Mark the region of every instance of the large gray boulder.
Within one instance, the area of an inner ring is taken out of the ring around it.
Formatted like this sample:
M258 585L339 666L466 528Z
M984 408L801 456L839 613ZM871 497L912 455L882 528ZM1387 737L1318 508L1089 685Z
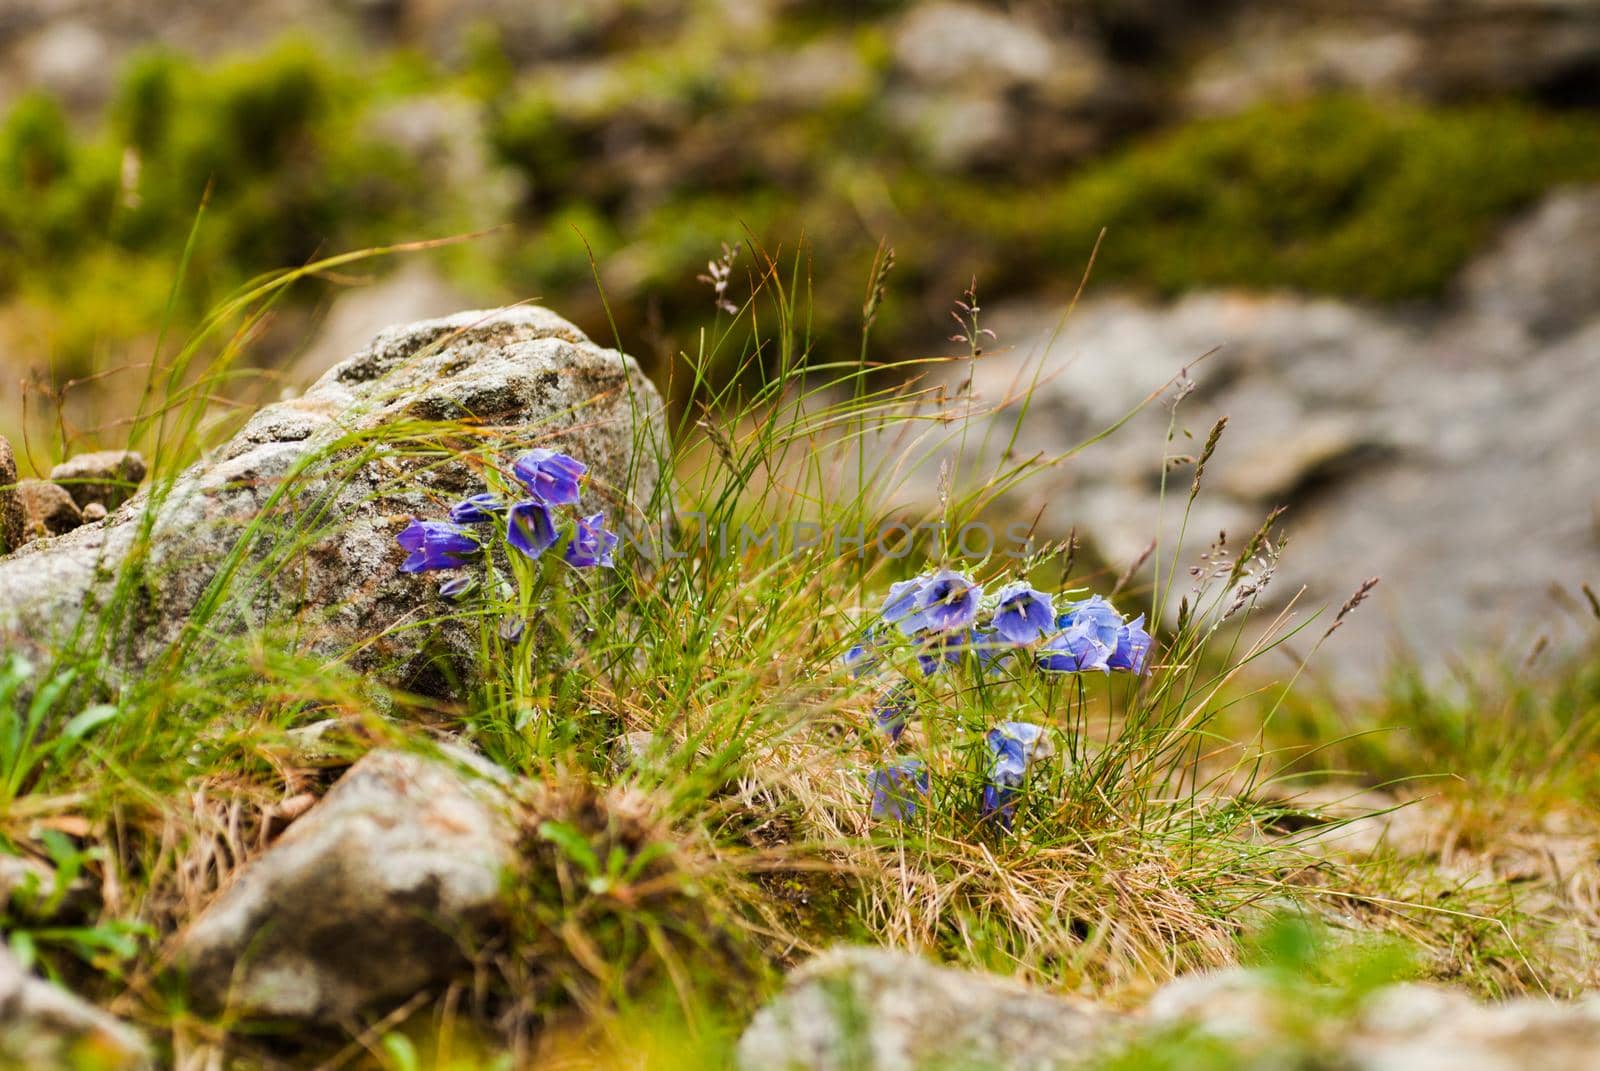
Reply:
M504 882L518 860L519 827L513 800L496 769L452 749L441 758L381 749L367 754L348 771L320 803L293 824L265 854L247 865L222 893L176 940L175 955L197 1004L209 1011L229 1010L251 1016L342 1023L367 1010L400 1000L463 969L463 945L501 919Z
M45 1071L92 1068L108 1071L128 1071L149 1066L147 1045L137 1031L59 987L28 973L4 944L0 942L0 1067Z
M591 466L585 504L603 505L620 524L642 524L651 514L665 436L661 398L630 357L594 345L573 325L541 307L520 307L456 315L388 329L364 351L333 367L302 395L263 408L231 439L170 483L146 488L99 525L33 543L0 560L0 647L46 647L70 634L82 614L107 605L120 578L132 577L114 611L112 654L126 666L142 665L192 627L215 635L273 626L292 629L305 650L343 656L359 645L353 664L388 683L414 683L431 630L403 627L432 596L436 578L398 573L404 555L394 538L413 516L442 517L451 502L482 489L481 466L536 444L563 448ZM198 621L195 608L215 603L214 612ZM447 434L437 422L461 422Z

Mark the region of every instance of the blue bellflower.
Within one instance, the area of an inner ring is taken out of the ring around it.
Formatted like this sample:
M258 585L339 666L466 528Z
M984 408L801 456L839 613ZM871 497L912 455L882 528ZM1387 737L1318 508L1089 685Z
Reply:
M1019 790L1025 780L1029 766L1034 760L1047 757L1053 750L1043 728L1031 723L1008 720L987 732L985 739L992 753L982 797L982 816L1009 831L1014 819Z
M895 763L879 767L869 772L868 783L871 794L870 814L874 819L904 821L913 817L930 792L930 779L926 766L920 759L908 758Z
M401 547L410 552L400 567L401 572L415 573L433 570L461 568L482 551L482 545L469 529L449 521L431 521L413 520L409 526L397 535L397 540Z
M1043 645L1037 656L1037 664L1042 670L1061 673L1077 673L1095 670L1109 672L1108 662L1114 648L1101 643L1088 622L1078 622L1069 625Z
M1108 660L1108 668L1131 671L1136 674L1144 674L1152 640L1150 635L1143 627L1145 618L1142 614L1137 618L1119 629L1116 645Z
M495 515L506 510L506 505L493 493L485 492L472 496L453 506L449 512L450 520L458 524L478 524L490 522Z
M537 501L527 500L512 506L508 512L507 542L514 548L530 558L536 559L558 541L559 535L549 508Z
M1115 648L1118 633L1124 623L1124 619L1107 600L1097 594L1088 599L1070 604L1058 620L1057 624L1061 629L1080 625L1095 642L1109 649Z
M528 491L533 500L546 506L576 505L579 497L579 483L587 468L583 463L563 453L549 449L540 448L532 450L518 458L513 465L513 475Z
M578 519L573 533L564 552L564 559L568 564L578 568L587 568L597 566L613 568L613 552L618 542L618 535L605 529L603 513L599 512Z
M925 579L917 592L915 613L899 621L900 630L908 635L924 632L949 632L969 628L976 619L982 594L982 588L963 574L948 569L940 571Z
M1011 643L1019 646L1033 643L1041 636L1053 629L1056 617L1051 596L1036 590L1025 581L1016 581L1002 588L998 594L998 605L993 618L994 629L1002 637Z

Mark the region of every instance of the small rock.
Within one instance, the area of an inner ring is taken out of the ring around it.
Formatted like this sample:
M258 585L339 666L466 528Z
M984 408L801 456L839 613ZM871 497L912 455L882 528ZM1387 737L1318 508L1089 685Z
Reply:
M22 545L26 540L26 517L19 499L16 486L18 473L14 455L8 440L0 435L0 555Z
M0 1066L46 1071L56 1068L130 1069L148 1067L148 1054L144 1040L129 1026L53 984L28 974L4 945L0 943Z
M16 483L15 493L23 514L23 542L69 532L79 527L83 521L80 509L66 490L48 480L27 479Z
M1171 981L1154 994L1143 1011L1146 1023L1157 1028L1185 1026L1207 1036L1235 1043L1257 1040L1282 1030L1283 1008L1279 993L1269 976L1243 967L1184 975Z
M1057 59L1051 38L1021 19L966 3L941 2L913 7L898 28L893 45L896 64L915 78L936 84L965 79L1027 84L1044 80L1053 72Z
M927 1067L993 1067L1025 1071L1051 1071L1081 1063L1086 1050L1100 1041L1118 1018L1109 1012L1089 1008L992 976L935 966L914 955L886 949L848 948L831 951L792 972L781 994L759 1011L739 1043L738 1066L744 1071L837 1071L857 1067L883 1071L905 1071Z
M645 767L661 757L664 750L663 740L654 733L647 731L630 731L616 738L611 744L611 757L613 765L619 772L635 767Z
M107 507L100 502L91 502L82 509L82 519L84 524L96 523L105 519L109 514Z
M208 1011L228 1009L246 1015L336 1023L410 995L455 973L466 963L459 941L499 918L504 876L518 862L518 828L498 770L462 752L439 758L381 749L362 757L309 813L298 819L264 855L247 865L232 884L177 939L177 955L193 998Z
M139 453L131 451L101 451L75 456L54 467L50 474L50 480L67 489L80 510L97 502L109 512L131 497L147 473L146 463Z

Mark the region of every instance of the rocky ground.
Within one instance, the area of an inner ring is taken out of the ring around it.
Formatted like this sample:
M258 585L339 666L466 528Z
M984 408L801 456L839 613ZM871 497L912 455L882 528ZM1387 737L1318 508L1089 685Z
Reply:
M611 502L647 520L658 475L634 429L658 434L659 402L629 363L542 308L518 308L395 327L331 371L305 395L265 409L169 487L134 490L143 468L131 454L73 459L47 484L73 505L77 527L57 535L33 531L43 493L20 494L29 542L0 561L1 623L14 649L64 641L84 604L119 605L110 581L144 562L145 587L112 647L126 672L185 641L175 626L195 622L209 584L250 549L250 522L272 516L278 540L333 501L337 524L311 533L304 575L269 574L239 582L237 607L209 618L208 630L226 633L297 621L307 651L329 657L353 649L373 684L451 694L449 678L417 674L417 635L403 626L431 596L429 586L393 572L392 518L425 509L430 490L457 496L469 453L426 448L430 440L379 439L377 450L359 450L363 435L409 414L558 441L590 457ZM702 850L661 824L650 792L622 786L574 798L556 770L537 778L508 773L448 728L420 749L371 746L372 724L334 717L296 727L272 753L292 775L247 848L228 832L232 864L211 856L216 882L191 877L190 906L161 938L158 972L198 1014L345 1031L482 972L484 951L519 947L519 890L589 891L628 909L653 896L698 927L718 928L694 892L664 881ZM1525 998L1490 1004L1435 985L1326 984L1270 966L1187 975L1143 993L1061 995L882 948L841 947L800 964L742 1030L735 1061L745 1071L936 1068L1211 1067L1453 1068L1468 1071L1587 1068L1600 1037L1600 1019L1591 1003ZM1536 835L1520 863L1504 854L1509 839L1484 856L1463 847L1450 807L1329 786L1319 794L1288 790L1296 822L1278 829L1315 866L1394 855L1459 871L1455 890L1520 882L1522 911L1545 895L1573 956L1591 928L1579 918L1596 847L1582 827ZM0 961L0 1049L21 1067L148 1067L159 1050L181 1067L217 1066L234 1042L181 1028L169 1044L101 1011L7 957ZM71 917L113 887L40 899L58 873L35 856L10 857L4 888L12 918ZM637 884L616 886L551 828L597 832ZM661 738L634 732L612 756L612 773L648 770ZM588 965L586 933L539 916L545 957L564 947ZM553 961L517 977L536 1006L555 999ZM1323 919L1360 930L1367 910L1352 888L1348 909ZM771 799L743 795L741 807L762 816ZM1224 488L1254 469L1218 469ZM595 940L603 939L609 917L589 915ZM1191 308L1214 309L1228 300L1195 298ZM109 515L85 522L82 513L98 503ZM452 651L449 624L432 633ZM318 457L338 478L301 463ZM118 1004L151 1010L130 992Z

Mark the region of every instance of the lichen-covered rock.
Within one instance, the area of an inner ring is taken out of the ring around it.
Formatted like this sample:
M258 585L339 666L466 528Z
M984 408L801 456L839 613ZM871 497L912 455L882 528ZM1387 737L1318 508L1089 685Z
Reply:
M1078 1065L1116 1019L1112 1014L1018 985L998 977L940 967L912 955L887 949L853 948L833 950L793 972L782 993L758 1013L740 1041L737 1060L741 1071L907 1071L926 1068L966 1066L1024 1071L1049 1071Z
M83 609L103 604L123 570L138 569L135 601L118 609L116 655L126 665L141 665L181 634L207 592L205 631L214 634L266 628L292 629L304 649L342 657L358 646L352 665L382 682L417 685L433 630L400 627L433 598L435 578L397 572L404 555L394 540L412 516L442 516L452 501L482 488L481 465L534 444L557 446L583 459L591 469L585 497L626 526L651 518L665 435L661 398L629 357L594 345L571 324L543 308L519 307L419 322L382 332L368 349L330 369L305 395L261 409L232 439L166 485L147 487L104 522L0 559L0 646L42 646L69 632ZM220 602L210 589L226 562L230 570ZM147 544L140 537L147 511L154 511Z
M147 472L146 462L138 452L124 450L109 450L77 455L55 466L50 472L50 480L67 490L80 510L97 503L107 511L115 509L135 493Z
M8 440L0 435L0 555L21 546L26 540L26 517L16 489L18 472L13 451Z
M42 1071L94 1068L103 1071L125 1071L148 1066L148 1051L141 1036L129 1026L45 980L29 975L6 947L0 943L0 1066Z
M14 494L23 514L23 542L69 533L82 524L81 512L69 493L50 481L30 479L18 481Z
M247 865L228 888L176 939L175 954L194 999L208 1011L227 1009L253 1016L343 1023L359 1012L402 999L460 970L465 963L462 941L492 925L502 912L503 881L517 862L518 826L512 801L494 768L453 750L438 758L381 749L365 756L262 856Z

